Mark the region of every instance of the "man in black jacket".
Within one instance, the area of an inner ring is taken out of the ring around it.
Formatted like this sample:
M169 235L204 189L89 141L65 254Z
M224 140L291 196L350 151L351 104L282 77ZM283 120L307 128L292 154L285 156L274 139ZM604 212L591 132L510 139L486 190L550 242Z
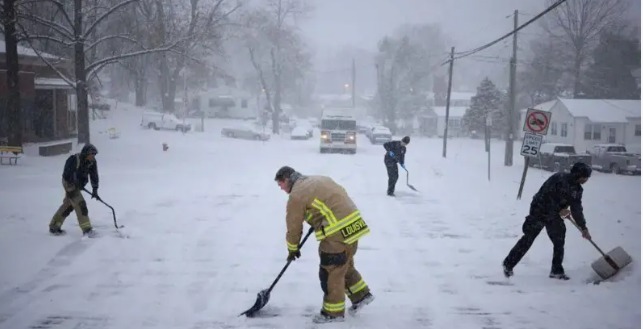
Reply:
M62 177L62 182L65 192L65 196L62 204L54 215L49 225L49 230L52 235L61 235L65 233L61 228L66 218L73 211L75 211L80 227L84 235L91 237L95 236L88 214L88 208L81 192L90 179L91 180L92 192L91 197L100 200L97 192L99 180L97 165L95 157L98 152L95 146L91 144L86 144L79 153L71 155L66 161Z
M397 162L404 168L405 155L406 151L406 147L410 142L410 136L406 136L400 140L402 141L390 141L383 144L386 151L384 161L386 168L388 176L388 183L387 196L394 196L395 186L399 176L398 171Z
M564 254L564 248L566 227L563 219L571 215L581 229L583 238L591 239L583 213L582 200L583 189L581 185L585 183L591 175L592 170L590 166L584 163L579 162L574 164L569 173L556 173L546 180L532 200L529 214L526 218L522 228L524 234L512 249L503 262L503 270L506 277L513 276L513 269L527 252L542 229L546 228L549 237L553 244L553 255L550 278L569 280L562 265Z

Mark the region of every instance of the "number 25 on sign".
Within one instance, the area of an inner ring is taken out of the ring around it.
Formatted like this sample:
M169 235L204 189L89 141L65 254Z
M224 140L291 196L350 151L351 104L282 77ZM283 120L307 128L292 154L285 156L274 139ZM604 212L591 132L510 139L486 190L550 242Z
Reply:
M540 147L542 142L543 136L541 135L529 133L525 133L521 150L521 155L529 157L538 157Z

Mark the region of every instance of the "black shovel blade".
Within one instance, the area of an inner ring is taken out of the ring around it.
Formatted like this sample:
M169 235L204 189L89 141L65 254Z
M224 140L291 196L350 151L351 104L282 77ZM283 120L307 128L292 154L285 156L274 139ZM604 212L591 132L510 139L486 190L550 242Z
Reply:
M243 312L238 316L245 315L248 317L252 317L261 309L268 303L270 297L270 293L267 289L259 292L255 303L252 307L244 312Z
M408 187L414 191L418 192L418 190L413 186L409 184L407 184Z

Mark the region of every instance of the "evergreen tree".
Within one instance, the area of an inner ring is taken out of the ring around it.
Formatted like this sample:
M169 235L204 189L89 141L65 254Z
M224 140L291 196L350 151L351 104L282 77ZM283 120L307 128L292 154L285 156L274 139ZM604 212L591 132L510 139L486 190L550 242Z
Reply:
M487 114L491 114L492 118L492 132L496 133L500 133L504 132L506 125L506 113L503 94L500 92L489 78L485 78L477 88L477 94L471 98L471 105L466 111L462 121L469 131L474 131L483 132L485 127Z

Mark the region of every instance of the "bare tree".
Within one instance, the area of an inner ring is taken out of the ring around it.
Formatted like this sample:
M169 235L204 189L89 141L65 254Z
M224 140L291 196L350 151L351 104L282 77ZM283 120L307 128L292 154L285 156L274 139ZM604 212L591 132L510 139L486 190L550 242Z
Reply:
M98 29L116 13L126 9L139 0L122 0L90 1L95 6L83 7L89 1L77 0L73 0L73 5L70 1L48 0L24 1L18 12L18 25L23 36L33 48L33 40L46 40L57 44L60 49L73 50L74 66L74 80L59 70L46 58L39 56L49 66L64 80L76 90L78 113L78 143L90 143L88 89L88 81L97 75L99 71L107 65L129 58L159 52L164 52L173 49L180 41L176 41L151 49L141 49L128 52L118 52L104 55L95 49L105 43L118 40L133 44L138 42L126 34L112 34L107 31ZM41 33L31 33L34 31L44 31ZM41 10L32 10L35 6ZM50 14L40 16L44 13Z
M13 146L22 146L22 133L23 127L21 111L21 99L19 83L19 63L17 46L18 42L15 23L16 19L15 0L3 0L2 16L2 20L5 38L5 50L7 73L7 84L8 88L7 109L8 115L6 120L1 120L8 123L7 127L0 126L0 132L7 130L8 136L8 145Z
M162 103L164 112L174 112L174 103L177 82L188 61L200 61L199 57L204 56L203 51L215 51L218 46L224 26L229 23L229 18L240 6L240 2L234 2L230 0L202 1L198 0L190 0L188 7L173 0L155 0L156 20L155 25L158 41L162 43L173 38L183 39L172 52L160 54L158 59L159 85Z
M251 63L256 70L272 114L272 130L275 134L279 133L279 121L284 90L284 77L290 74L297 75L296 71L301 73L306 65L310 65L309 59L303 50L305 46L299 34L297 27L297 20L303 17L313 9L306 0L268 0L265 7L251 10L247 13L244 21L246 30L244 37L246 41Z
M618 0L568 0L563 4L556 8L545 25L545 29L554 36L564 41L572 51L571 55L573 78L573 94L576 98L582 90L582 71L588 61L590 53L598 41L600 34L606 29L618 23L626 11L626 1ZM559 0L547 0L550 5Z

